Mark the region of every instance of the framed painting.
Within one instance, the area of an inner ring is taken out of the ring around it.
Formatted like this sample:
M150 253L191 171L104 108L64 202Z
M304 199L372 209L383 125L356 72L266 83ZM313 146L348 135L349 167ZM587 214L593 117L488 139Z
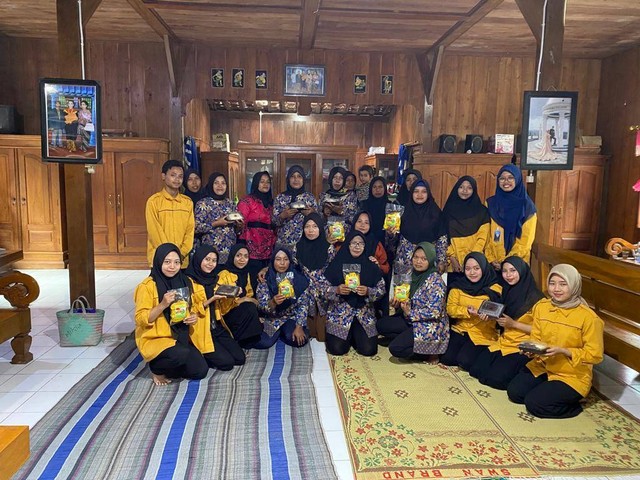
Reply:
M361 94L366 93L367 83L367 76L363 74L358 74L354 75L354 81L353 86L354 94Z
M325 67L320 65L288 64L285 65L284 82L284 96L325 96Z
M215 67L211 69L211 88L224 88L224 69Z

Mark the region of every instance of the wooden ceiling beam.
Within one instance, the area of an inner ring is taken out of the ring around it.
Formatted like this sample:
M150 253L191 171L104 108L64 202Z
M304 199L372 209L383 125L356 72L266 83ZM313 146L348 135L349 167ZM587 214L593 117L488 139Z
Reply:
M406 12L389 10L373 9L361 10L363 9L341 8L321 8L319 13L322 17L337 18L348 20L385 19L392 21L414 20L431 21L446 21L457 22L466 19L467 15L463 14L445 13L435 12L431 13L417 12Z
M566 10L566 0L554 0L549 2L548 1L545 22L545 29L543 42L538 43L538 52L543 43L542 52L542 58L541 75L539 86L541 90L559 90L561 81L562 73L563 51L565 18ZM542 16L542 4L540 16Z
M432 105L436 82L444 52L444 46L440 45L437 50L433 50L416 54L416 59L419 67L424 93L427 104Z
M175 64L171 46L171 41L168 34L163 35L163 40L164 44L169 76L171 87L172 97L178 97L177 88L176 75L174 65Z
M162 39L166 35L173 39L177 38L175 34L156 12L148 7L146 3L141 0L127 0L130 5Z
M541 40L541 34L543 19L543 13L544 0L514 0L523 16L535 38L537 43L539 44Z
M83 26L86 26L91 18L102 2L102 0L82 0L82 20Z
M292 7L265 5L257 5L226 3L212 3L184 2L168 0L145 0L144 5L148 8L174 10L197 11L204 11L214 13L226 12L243 14L252 13L291 14L300 14L302 8L296 7Z
M301 49L312 49L314 44L316 35L319 15L318 16L321 0L303 0L303 7L300 20L300 25L299 44Z

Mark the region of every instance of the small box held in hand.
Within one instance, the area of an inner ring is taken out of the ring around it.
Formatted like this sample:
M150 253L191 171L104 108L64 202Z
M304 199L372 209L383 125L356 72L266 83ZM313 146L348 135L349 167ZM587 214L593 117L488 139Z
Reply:
M488 300L483 301L478 310L478 314L484 314L492 318L500 318L505 308L504 304L499 303L490 301Z

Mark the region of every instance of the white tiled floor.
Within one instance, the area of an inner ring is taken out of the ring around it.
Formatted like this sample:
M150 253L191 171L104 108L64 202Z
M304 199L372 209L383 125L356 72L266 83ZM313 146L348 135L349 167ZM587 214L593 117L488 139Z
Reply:
M25 272L37 279L41 289L41 296L31 305L33 342L31 350L35 359L27 365L13 365L8 362L13 355L8 341L0 345L0 424L7 425L26 424L33 426L62 398L68 389L105 358L133 329L133 292L136 285L147 275L149 271L96 271L96 290L98 307L106 310L103 342L96 347L60 348L55 312L69 306L68 272L64 270L35 270ZM313 377L323 427L336 469L341 480L353 479L353 475L327 356L322 343L312 340L311 345L314 357ZM640 419L640 374L622 365L609 357L596 368L594 383L599 390L635 416ZM0 296L0 307L9 306L4 298Z

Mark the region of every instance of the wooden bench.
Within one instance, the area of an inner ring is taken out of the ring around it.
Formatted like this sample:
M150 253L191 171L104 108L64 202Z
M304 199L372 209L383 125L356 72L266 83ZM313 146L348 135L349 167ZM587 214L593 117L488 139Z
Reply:
M33 277L17 271L10 271L0 277L0 294L4 296L13 308L0 308L0 344L12 338L11 345L14 352L11 363L22 364L30 362L34 357L30 350L32 339L29 334L31 330L31 316L29 306L39 295L39 286Z
M28 458L30 453L29 426L0 426L0 480L9 480L20 468Z
M605 354L640 372L640 265L636 266L620 261L606 259L537 243L533 245L532 269L541 288L546 292L546 279L550 269L554 265L562 263L572 264L581 273L583 280L582 296L605 322L604 337Z

